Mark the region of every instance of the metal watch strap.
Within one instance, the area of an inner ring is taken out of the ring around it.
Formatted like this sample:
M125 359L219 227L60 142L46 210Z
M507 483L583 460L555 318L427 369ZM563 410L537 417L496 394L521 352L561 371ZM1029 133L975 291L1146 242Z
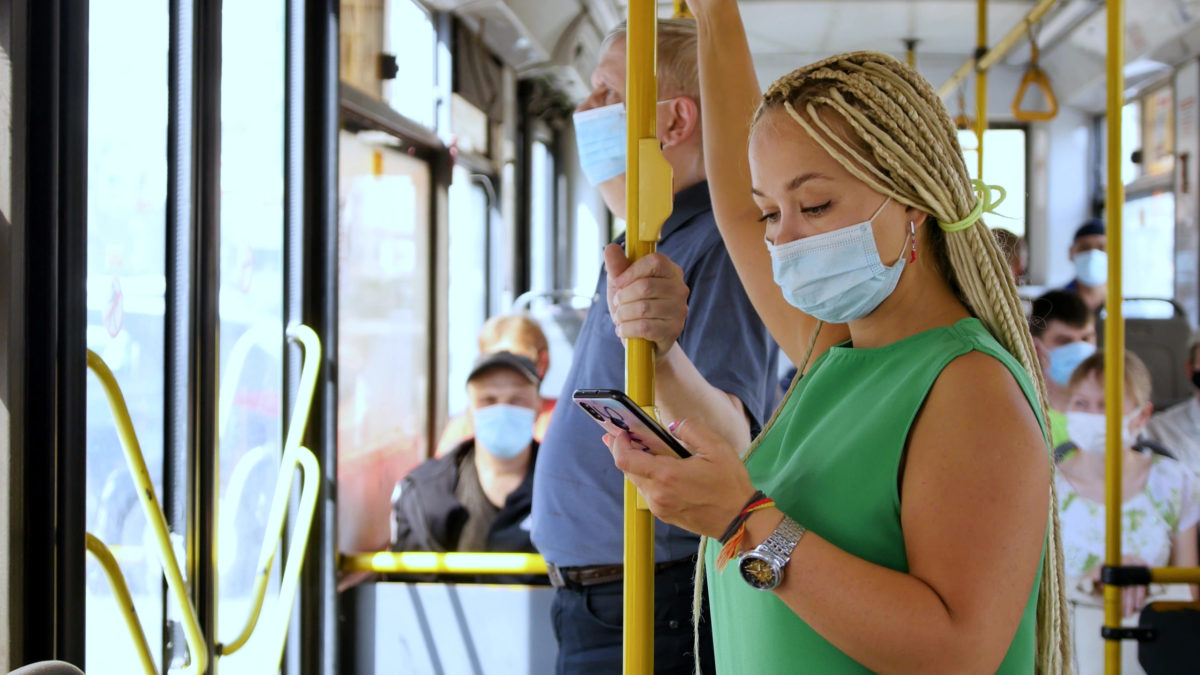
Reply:
M781 522L774 531L758 548L763 548L779 558L782 564L786 564L794 548L806 532L806 528L785 516Z

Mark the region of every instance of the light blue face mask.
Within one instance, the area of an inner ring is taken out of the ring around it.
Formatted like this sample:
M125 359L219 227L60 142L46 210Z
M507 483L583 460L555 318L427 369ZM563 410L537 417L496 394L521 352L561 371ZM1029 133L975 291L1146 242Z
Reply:
M575 113L573 117L578 154L582 169L589 183L594 187L626 172L627 133L626 107L622 102ZM656 102L660 104L668 102L674 98Z
M626 168L626 110L623 102L574 113L575 137L580 161L584 174L591 185L596 186L625 172Z
M1098 249L1094 249L1079 253L1075 256L1074 261L1078 281L1088 286L1101 286L1107 284L1108 261L1106 252Z
M903 253L909 247L912 233L906 239L898 259L890 268L884 265L879 256L872 230L872 222L890 201L890 196L867 221L855 225L777 245L767 242L775 280L789 304L812 316L829 323L844 323L866 317L887 298L895 288L907 261Z
M532 442L534 425L537 412L529 408L504 404L496 404L474 410L474 426L477 445L499 459L508 459L517 456Z
M1087 358L1096 352L1096 346L1081 340L1056 347L1048 352L1049 366L1047 374L1050 379L1059 385L1064 387L1068 385L1071 373Z

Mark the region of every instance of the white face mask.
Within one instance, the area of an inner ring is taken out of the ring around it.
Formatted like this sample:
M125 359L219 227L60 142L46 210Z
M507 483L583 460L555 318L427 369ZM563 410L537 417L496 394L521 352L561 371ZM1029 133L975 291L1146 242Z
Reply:
M828 323L844 323L866 317L887 298L895 288L907 261L903 253L910 245L911 234L905 239L899 259L890 267L883 265L876 247L871 223L891 200L889 196L869 220L855 225L777 245L766 242L772 263L774 278L788 303L806 313Z
M1074 261L1078 281L1088 286L1100 286L1107 283L1107 252L1097 249L1093 249L1076 254Z
M594 187L626 172L627 160L627 116L625 103L618 103L579 112L573 115L576 143L581 167L588 181ZM676 99L672 98L656 102L660 105Z
M1070 441L1076 445L1081 451L1091 453L1104 454L1106 450L1106 416L1102 414L1068 411L1066 415L1067 419L1067 430ZM1140 410L1135 410L1122 418L1122 446L1129 449L1137 442L1139 434L1131 430L1132 425Z

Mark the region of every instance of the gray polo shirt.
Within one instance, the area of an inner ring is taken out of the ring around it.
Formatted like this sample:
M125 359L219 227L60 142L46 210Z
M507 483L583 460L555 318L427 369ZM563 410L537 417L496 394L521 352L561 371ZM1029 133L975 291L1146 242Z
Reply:
M573 361L541 448L535 472L532 514L532 542L548 561L563 567L621 563L623 556L623 479L601 439L603 432L571 399L574 390L584 388L625 389L625 351L616 333L606 302L606 277L602 270L592 304L575 344ZM706 182L686 188L674 196L674 211L663 227L658 249L681 267L690 292L688 318L678 343L710 384L739 398L753 419L755 430L766 420L775 402L775 369L778 350L747 297L717 229ZM656 561L678 560L696 553L698 537L684 530L656 521Z

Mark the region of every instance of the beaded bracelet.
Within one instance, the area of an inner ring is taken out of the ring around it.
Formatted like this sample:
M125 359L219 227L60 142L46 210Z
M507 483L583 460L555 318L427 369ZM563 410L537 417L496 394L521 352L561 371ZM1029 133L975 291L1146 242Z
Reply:
M738 554L741 542L744 537L746 522L751 513L756 511L774 506L774 501L766 496L762 491L757 490L718 540L723 544L717 559L717 569L722 571L726 564Z

